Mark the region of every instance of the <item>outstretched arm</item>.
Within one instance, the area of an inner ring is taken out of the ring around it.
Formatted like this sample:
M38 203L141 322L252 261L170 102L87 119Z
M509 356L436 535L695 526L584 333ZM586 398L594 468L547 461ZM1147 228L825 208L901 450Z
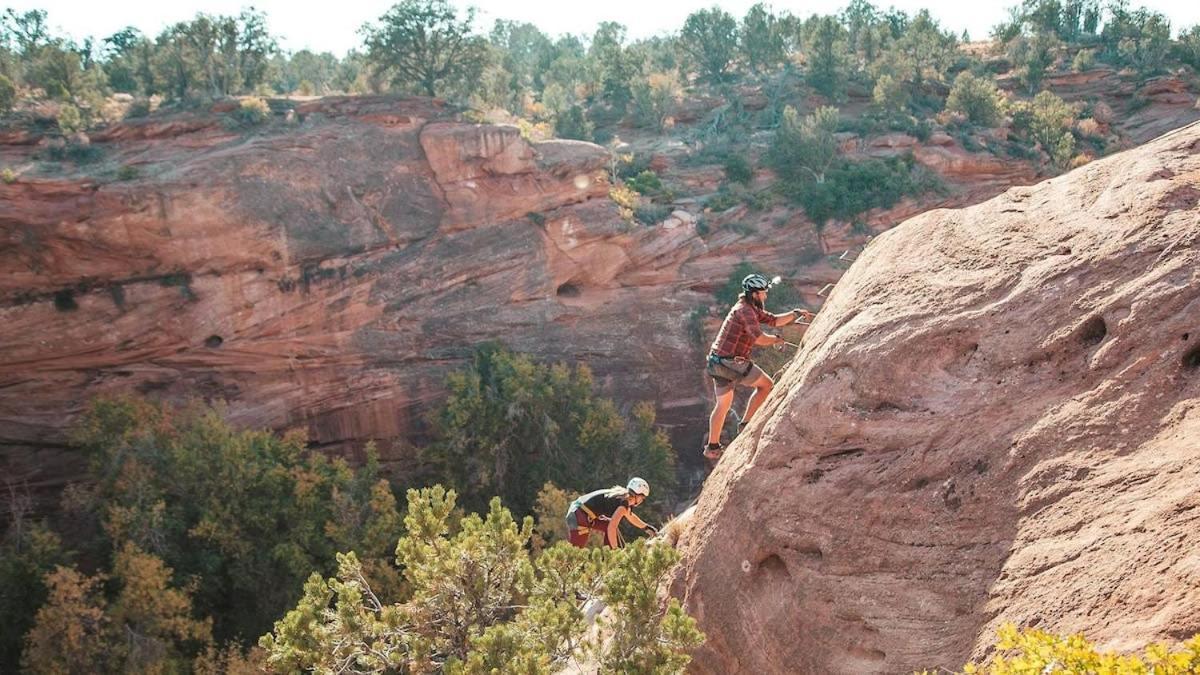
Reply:
M644 530L649 526L631 510L626 510L626 517L633 526L638 528Z
M798 322L802 319L806 321L812 321L815 316L813 312L797 308L787 313L778 315L774 315L775 318L772 325L778 327Z

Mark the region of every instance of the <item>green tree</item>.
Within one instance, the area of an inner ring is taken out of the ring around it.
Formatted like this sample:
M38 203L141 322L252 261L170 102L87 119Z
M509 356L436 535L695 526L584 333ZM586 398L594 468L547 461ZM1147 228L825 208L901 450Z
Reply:
M26 644L22 657L22 668L31 672L51 673L113 672L119 669L119 657L111 652L112 629L102 591L103 577L87 577L73 568L61 566L44 578L49 594L47 601L36 613L34 626L25 637Z
M151 78L142 77L144 83L150 79L170 97L180 100L195 96L214 97L254 92L260 85L266 83L271 60L278 52L277 42L267 31L264 14L253 10L247 10L236 16L216 16L200 13L193 20L175 23L157 35L152 56L148 59Z
M634 114L639 123L661 132L681 100L683 91L677 75L673 70L669 72L657 72L635 79L632 86L634 103Z
M908 21L893 47L901 56L902 61L907 65L909 73L905 80L913 90L914 95L920 92L926 80L941 81L957 53L957 40L953 33L943 30L926 9L922 9Z
M16 88L12 81L7 76L0 74L0 114L6 114L11 112L15 105L16 99Z
M361 31L364 37L368 61L378 70L389 75L396 85L413 88L428 96L437 96L451 88L473 80L482 72L487 54L485 40L473 34L473 25L476 9L468 7L463 16L446 0L402 0L381 17L376 25L366 24Z
M767 6L760 2L753 5L742 19L738 42L747 67L751 72L760 73L772 70L783 64L787 57L787 39L784 23Z
M1019 35L1007 44L1007 54L1017 68L1018 75L1030 94L1039 89L1047 71L1054 63L1061 44L1057 37L1051 32L1039 32L1029 36Z
M945 110L964 114L972 124L988 127L996 126L1001 120L1004 110L1003 106L1004 102L1003 96L990 77L979 77L967 70L957 76L947 99Z
M110 87L116 92L153 94L155 90L151 63L152 45L136 28L128 27L104 39L105 49L105 57L103 67Z
M1180 33L1176 49L1177 58L1181 61L1191 66L1193 69L1200 70L1200 25L1195 25L1189 29Z
M630 421L621 417L612 401L594 395L592 374L585 366L543 365L492 344L476 350L469 368L447 377L448 399L432 419L435 439L426 452L448 481L470 497L467 506L480 508L485 495L499 495L520 514L531 513L538 490L548 481L577 493L604 485L623 484L631 475L641 475L654 486L650 506L665 503L673 488L673 452L663 433L655 427L652 407L638 408Z
M846 54L845 31L834 16L812 17L806 24L805 29L808 36L805 41L808 60L808 80L815 89L827 97L835 100L841 98L844 93L846 77Z
M864 64L869 64L875 60L878 50L881 45L880 34L878 30L881 22L878 10L875 6L866 0L852 0L841 13L840 19L847 32L847 39L850 51Z
M603 99L617 111L623 113L632 99L632 82L635 76L641 72L641 64L633 53L625 48L626 30L625 26L614 22L602 22L593 37L589 50L589 58L595 65L595 73Z
M778 176L787 181L804 181L811 180L821 184L825 179L825 173L833 163L837 155L838 145L835 135L839 121L839 111L832 107L822 107L802 119L795 109L789 106L784 109L782 122L775 135L768 153L768 161Z
M543 76L543 94L544 98L551 84L557 86L563 99L564 106L553 106L546 102L552 111L560 111L565 109L565 105L579 103L589 94L588 87L593 78L590 74L593 68L583 44L578 37L568 35L559 38L553 45L550 62Z
M44 524L28 521L33 501L26 495L13 490L14 499L9 505L10 522L0 545L0 672L18 672L23 636L33 627L35 614L45 601L49 593L43 577L58 565L66 564L68 557L60 537Z
M1077 117L1076 109L1051 92L1042 90L1030 103L1024 103L1018 107L1014 113L1014 125L1024 132L1048 154L1053 164L1061 169L1066 167L1074 155L1075 141L1072 130Z
M184 578L198 578L195 600L200 614L214 617L214 629L219 639L259 634L298 596L304 578L314 569L332 569L335 551L353 548L372 565L384 568L400 526L394 504L379 493L389 488L377 478L378 467L370 448L367 465L354 472L344 462L307 451L302 434L280 438L268 432L234 430L224 421L222 411L197 404L179 411L137 399L95 400L83 417L74 439L91 460L93 487L77 510L98 515L111 549L120 550L127 541L157 556ZM383 574L376 584L390 581Z
M555 133L560 138L577 140L592 141L594 127L588 119L584 110L581 105L572 105L555 117Z
M618 552L617 559L605 576L602 596L608 606L614 608L613 619L607 626L613 634L601 653L601 666L605 672L635 672L639 673L682 672L690 661L689 651L703 643L705 636L697 629L695 620L685 613L677 599L671 598L664 607L659 601L658 592L666 576L680 557L673 548L661 545L647 545L638 542Z
M339 89L335 81L338 75L339 59L329 52L316 53L309 50L301 50L289 56L277 55L273 61L272 78L272 85L275 90L282 93L298 92L304 82L308 83L312 94L324 95L336 91L347 91L347 89Z
M898 115L907 109L909 98L908 92L901 81L886 72L878 77L873 88L873 103L881 110L890 115Z
M34 625L26 637L27 647L22 659L22 667L37 673L106 672L180 672L186 670L194 656L211 643L211 621L194 618L191 591L173 587L171 583L172 570L158 558L127 542L116 555L111 576L118 590L110 601L104 594L104 584L110 575L84 576L72 568L59 567L45 578L50 591L48 601L37 612Z
M701 77L711 82L721 82L727 80L728 72L738 46L738 22L733 16L721 9L715 7L694 12L687 17L681 30L679 44L689 61L697 70Z
M541 93L546 84L544 76L555 56L554 45L550 38L533 24L497 19L489 37L489 42L499 50L499 65L511 74L512 95L518 99L523 95Z
M579 549L560 542L530 559L531 517L519 523L493 498L485 515L470 514L454 524L456 494L437 486L408 493L407 533L397 544L396 553L412 592L404 603L384 603L374 592L352 552L339 556L339 573L332 579L313 574L299 603L259 642L268 652L268 663L277 670L334 670L345 663L364 673L442 671L450 674L519 673L550 673L568 664L568 659L596 648L585 639L583 604L602 595L616 618L614 628L622 633L601 655L602 663L625 672L680 673L690 660L686 652L704 639L675 600L661 608L655 596L664 576L678 558L673 548L636 544L616 553L602 548Z

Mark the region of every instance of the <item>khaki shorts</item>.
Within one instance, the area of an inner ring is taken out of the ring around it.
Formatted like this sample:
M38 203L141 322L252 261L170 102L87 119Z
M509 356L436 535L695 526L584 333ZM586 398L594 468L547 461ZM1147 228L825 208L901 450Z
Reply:
M715 390L718 395L725 393L738 385L748 385L761 377L766 377L766 373L749 359L722 358L710 357L706 366L706 371L713 380Z

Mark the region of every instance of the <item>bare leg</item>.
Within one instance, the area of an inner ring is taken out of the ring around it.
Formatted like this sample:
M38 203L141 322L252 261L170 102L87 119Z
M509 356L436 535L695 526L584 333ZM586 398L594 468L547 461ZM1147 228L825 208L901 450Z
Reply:
M773 386L773 381L765 373L749 385L756 389L748 400L746 410L742 420L743 425L747 424L772 390Z
M710 445L719 443L723 425L734 398L734 388L730 387L724 391L718 390L716 394L716 402L710 417L709 441Z

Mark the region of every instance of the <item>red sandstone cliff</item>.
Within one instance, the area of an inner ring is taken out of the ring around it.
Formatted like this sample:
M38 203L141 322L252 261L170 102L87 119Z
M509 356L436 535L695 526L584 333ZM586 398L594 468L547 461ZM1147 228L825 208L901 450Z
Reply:
M75 413L95 394L133 390L176 400L191 396L227 399L235 422L254 426L306 428L316 444L345 447L380 438L384 452L419 425L419 416L441 395L443 377L480 342L496 338L545 360L587 361L608 393L622 401L653 400L681 446L688 449L707 414L706 387L687 321L742 260L787 275L815 308L818 290L842 271L821 256L864 240L844 225L830 224L819 243L811 225L793 208L706 214L708 234L680 221L649 227L624 222L606 196L605 151L591 144L563 141L530 144L514 128L467 124L435 101L343 97L304 102L293 112L294 124L276 122L250 134L227 129L213 113L178 113L133 120L91 135L104 160L48 179L31 170L12 184L0 183L0 469L33 482L59 484L74 471L64 438ZM866 215L868 226L880 231L930 207L971 204L1037 178L1034 166L968 150L943 133L923 143L895 134L851 143L856 154L883 155L909 151L946 180L951 191ZM678 145L657 157L667 175L699 195L716 188L720 167L682 167ZM34 132L0 134L0 164L31 167L38 140ZM1175 122L1198 113L1188 105L1154 103L1152 111ZM636 152L654 154L662 138L632 140ZM118 166L136 167L140 178L115 181ZM700 211L696 197L681 208Z
M1107 648L1129 650L1155 640L1178 640L1200 632L1200 566L1195 541L1200 512L1200 122L1032 187L1018 187L975 207L925 212L876 238L836 287L772 397L708 479L681 545L684 554L673 587L709 637L693 664L693 672L899 673L940 666L956 668L991 645L1000 622L1011 621L1063 633L1081 631Z

